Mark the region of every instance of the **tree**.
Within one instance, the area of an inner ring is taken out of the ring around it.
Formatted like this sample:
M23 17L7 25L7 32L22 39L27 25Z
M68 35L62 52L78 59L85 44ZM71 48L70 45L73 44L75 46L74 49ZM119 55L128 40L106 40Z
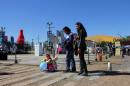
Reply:
M116 41L120 41L120 42L122 46L125 45L130 45L130 34L129 36L123 37L119 39L115 40Z

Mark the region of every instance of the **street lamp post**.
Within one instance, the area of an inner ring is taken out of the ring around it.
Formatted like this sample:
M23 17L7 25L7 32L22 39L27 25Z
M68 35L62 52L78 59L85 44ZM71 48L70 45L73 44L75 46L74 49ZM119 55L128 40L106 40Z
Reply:
M88 64L90 64L90 58L89 60L90 55L89 52L89 48L88 50Z
M13 46L13 51L12 52L14 53L15 57L14 63L17 64L18 62L16 53L17 47L14 43Z
M48 47L47 45L49 53L50 54L52 50L51 47L52 49L51 42L51 34L52 34L51 30L52 26L51 28L52 22L47 22L48 28L49 30L47 34L48 36Z
M15 64L19 63L18 62L16 52L15 53Z

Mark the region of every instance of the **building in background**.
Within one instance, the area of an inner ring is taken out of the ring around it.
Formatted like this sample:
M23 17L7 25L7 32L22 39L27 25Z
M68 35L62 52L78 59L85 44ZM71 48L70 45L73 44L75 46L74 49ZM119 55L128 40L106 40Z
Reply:
M1 27L0 30L0 60L7 60L7 55L9 50L8 43L8 36L5 35L5 27Z
M65 39L63 30L57 30L57 38L58 44L61 44Z

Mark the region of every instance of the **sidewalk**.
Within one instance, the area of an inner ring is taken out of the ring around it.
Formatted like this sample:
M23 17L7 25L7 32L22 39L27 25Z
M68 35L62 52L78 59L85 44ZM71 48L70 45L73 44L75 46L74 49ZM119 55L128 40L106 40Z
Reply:
M44 58L45 55L41 56L35 56L32 54L20 54L22 55L18 55L16 56L18 61L18 64L33 65L39 65L41 59ZM107 62L109 61L114 65L121 65L123 61L120 56L112 57L108 59L105 59L105 57L103 57L103 62L95 62L95 56L94 55L90 55L90 61L91 65L89 66L95 65L93 64L99 65L103 65L107 66ZM7 61L1 61L0 59L0 63L14 64L15 59L15 55L10 55L9 54L8 59ZM65 54L60 54L58 55L58 59L57 63L60 64L65 64L65 60L66 56ZM77 56L75 56L75 60L77 65L79 65L79 57ZM86 53L85 57L87 64L88 62L88 56ZM114 68L115 71L117 68ZM106 68L107 70L107 67Z
M103 58L103 62L95 62L95 56L94 55L90 55L90 61L91 65L89 66L92 66L96 64L97 65L104 65L106 70L107 68L107 64L109 60L112 64L113 70L119 70L122 68L120 67L124 67L127 65L123 65L123 63L128 64L124 61L130 60L128 57L128 55L126 58L122 59L121 56L115 56L107 59L106 60L104 56ZM45 54L44 56L35 56L32 54L20 54L22 55L17 55L18 64L34 65L39 65L41 59L44 58ZM15 58L15 56L14 55L10 55L9 54L8 59L7 61L1 61L0 59L0 63L14 64ZM65 54L60 54L58 55L58 59L57 63L60 64L65 64L65 60L66 56ZM79 60L78 56L75 56L75 60L77 65L79 65ZM85 55L86 62L88 62L88 55Z
M19 54L17 55L16 55L18 62L18 64L22 64L33 65L39 65L41 59L45 57L45 55L41 56L36 56L33 54ZM15 55L8 55L8 59L9 60L5 61L0 60L0 63L6 63L13 64L15 60ZM58 54L58 61L56 61L60 64L65 64L65 60L66 56L65 54ZM79 57L77 56L75 56L75 59L78 65L79 59ZM92 56L93 57L89 59L91 60L94 60L95 57ZM86 61L87 59L87 54L85 57Z
M99 71L105 73L101 75L96 77L94 76L96 78L91 79L85 78L79 81L76 81L78 82L74 85L71 86L80 86L78 85L83 86L129 86L130 84L130 56L126 56L123 60L121 57L122 56L116 56L109 58L108 61L111 61L112 65L112 71ZM96 73L98 72L97 70ZM81 82L83 83L80 83Z
M104 58L103 62L95 62L94 58L96 57L92 56L90 58L91 64L86 66L88 67L88 72L89 76L80 76L76 74L78 73L64 73L60 71L59 72L51 73L47 73L41 72L39 71L38 62L44 56L35 57L37 56L31 55L18 55L19 65L18 64L7 66L1 64L14 64L14 56L9 56L9 60L7 61L0 61L0 67L4 73L9 72L13 73L12 76L9 75L1 76L1 80L5 78L7 76L10 81L11 82L5 81L3 82L8 83L12 83L12 85L13 86L13 84L16 84L16 86L21 83L22 84L27 84L32 83L32 84L28 86L44 86L45 83L49 84L49 86L117 86L115 85L122 86L129 86L130 82L130 64L130 60L129 56L127 56L123 59L119 56L112 57L108 59L106 59ZM65 64L64 59L65 61L65 55L59 55L58 66L58 70L65 70ZM112 65L112 71L108 71L107 69L107 65L108 61L111 61ZM79 71L79 61L78 57L74 57L76 58L76 63L77 71ZM87 55L85 55L86 63L87 61ZM16 80L11 79L9 79L13 77L18 77L13 79L15 79ZM20 77L24 75L27 75L23 77ZM28 65L32 65L31 67ZM25 64L26 62L26 65L22 65ZM36 65L36 66L32 66L34 65ZM45 75L45 76L42 75L46 74ZM61 77L62 76L64 77Z

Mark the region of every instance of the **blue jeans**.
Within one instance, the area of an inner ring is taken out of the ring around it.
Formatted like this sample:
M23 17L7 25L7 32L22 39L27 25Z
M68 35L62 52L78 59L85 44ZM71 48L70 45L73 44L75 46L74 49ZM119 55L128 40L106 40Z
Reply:
M76 69L74 57L74 51L66 51L66 55L67 53L66 58L66 70L76 71Z

